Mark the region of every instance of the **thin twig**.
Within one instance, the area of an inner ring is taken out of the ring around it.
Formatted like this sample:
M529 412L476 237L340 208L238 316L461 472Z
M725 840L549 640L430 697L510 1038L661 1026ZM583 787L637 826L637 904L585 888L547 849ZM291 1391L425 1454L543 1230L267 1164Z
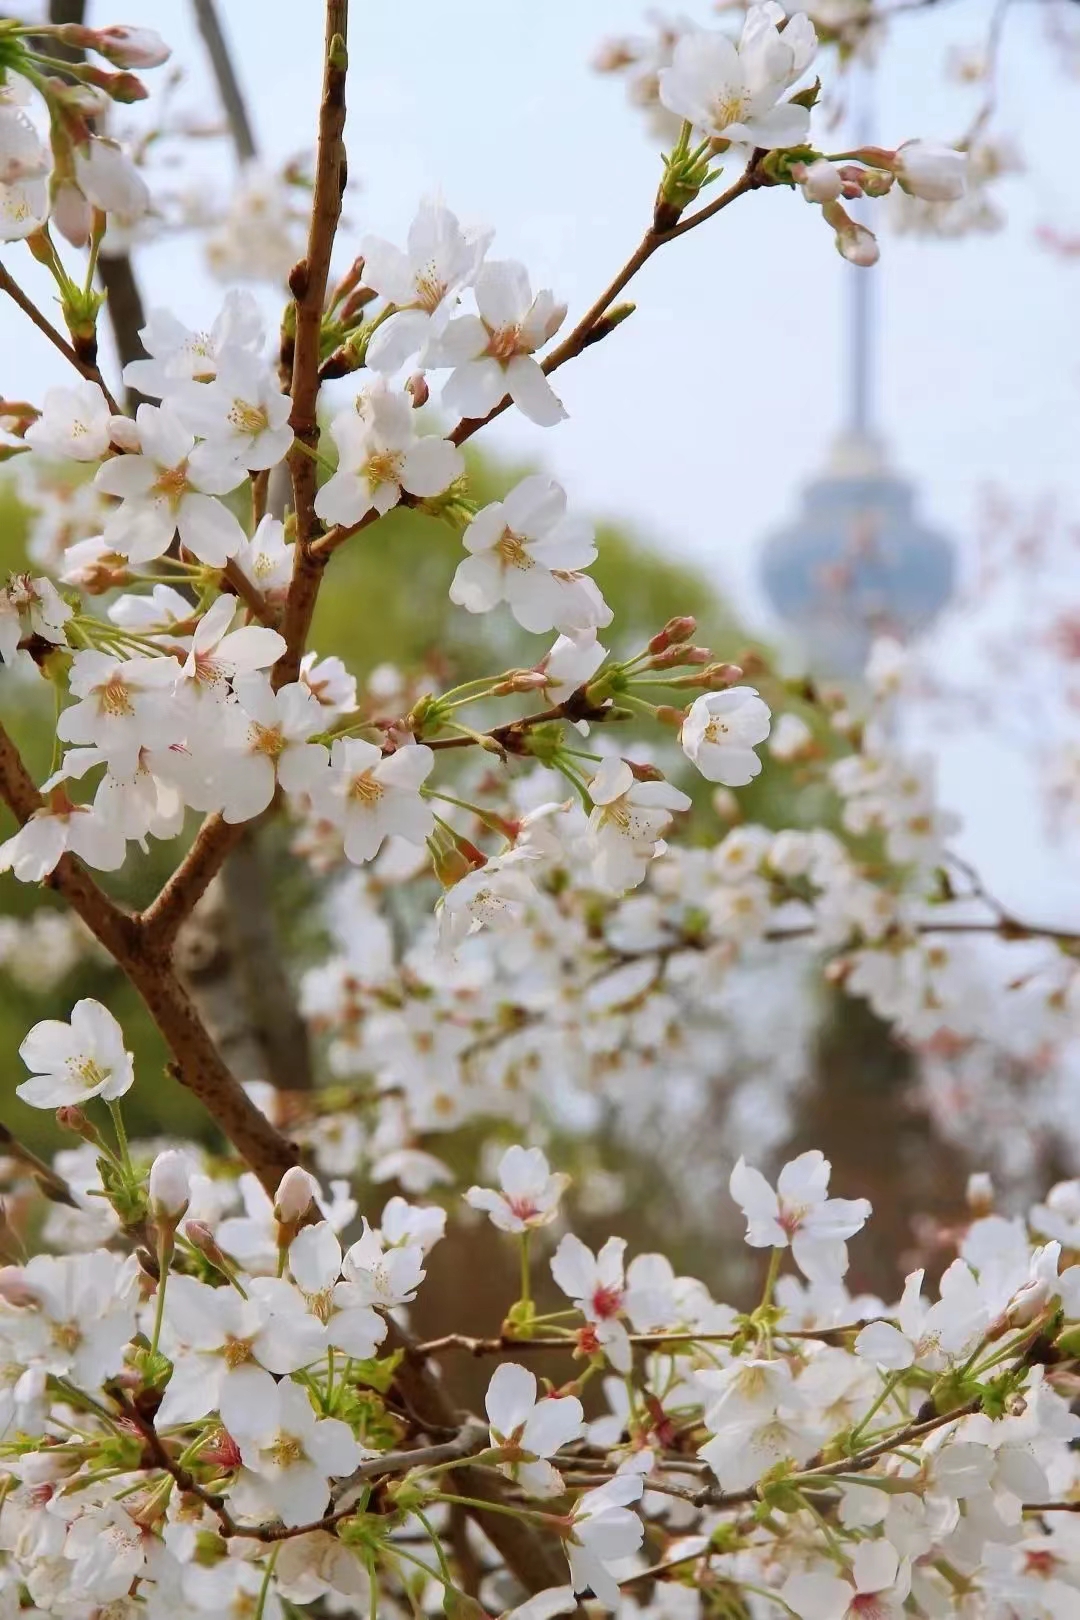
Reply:
M120 414L120 408L107 386L97 365L82 359L68 341L48 320L10 275L4 266L0 265L0 290L8 294L18 306L79 373L85 379L94 383L100 388L111 413L115 415Z

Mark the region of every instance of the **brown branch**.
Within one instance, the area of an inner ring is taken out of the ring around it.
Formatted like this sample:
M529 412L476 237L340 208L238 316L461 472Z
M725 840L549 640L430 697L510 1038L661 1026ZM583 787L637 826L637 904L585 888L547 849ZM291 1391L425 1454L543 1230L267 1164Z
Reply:
M297 441L289 455L297 530L293 571L282 629L288 645L272 674L276 687L296 680L326 560L313 546L322 529L314 510L318 469L310 452L317 451L319 440L317 416L321 335L331 257L347 175L344 141L348 0L327 0L325 16L324 70L311 218L306 257L295 266L289 279L295 302L295 319L290 422Z
M186 855L141 916L145 937L159 950L164 950L171 944L185 918L206 891L225 858L243 837L243 825L226 823L219 812L207 816Z
M280 615L238 565L234 559L229 559L222 570L222 584L244 603L259 622L268 627L276 629Z
M64 854L46 882L65 897L136 988L174 1056L174 1077L196 1096L271 1194L286 1169L298 1161L297 1148L279 1133L251 1101L222 1058L157 939L148 935L144 921L125 912L101 891L78 860ZM10 736L0 724L0 796L22 825L43 807L43 801Z
M120 408L108 388L96 363L82 359L71 345L48 320L14 280L4 267L0 264L0 290L6 293L80 374L83 378L96 384L101 390L110 411L114 414L120 414Z
M246 104L213 0L192 0L197 23L205 45L224 110L230 134L237 157L242 162L248 162L256 157L256 145Z
M578 1348L576 1336L565 1337L552 1335L522 1338L505 1335L487 1338L451 1333L410 1347L408 1354L413 1359L423 1360L451 1350L462 1350L477 1358L487 1355L527 1352L573 1351ZM739 1332L717 1333L678 1331L628 1334L630 1345L646 1349L662 1349L667 1346L733 1342L744 1336ZM891 1320L891 1318L873 1318L835 1327L810 1330L787 1330L778 1325L773 1331L776 1338L839 1344L844 1336L861 1331L872 1320Z

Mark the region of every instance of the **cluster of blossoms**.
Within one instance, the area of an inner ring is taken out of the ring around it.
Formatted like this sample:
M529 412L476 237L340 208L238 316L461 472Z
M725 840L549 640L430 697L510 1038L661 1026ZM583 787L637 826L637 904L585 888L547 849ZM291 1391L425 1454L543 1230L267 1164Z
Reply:
M1068 1613L1080 1589L1074 1416L1080 1313L1076 1184L1057 1186L1026 1222L992 1213L980 1182L934 1299L916 1270L897 1304L847 1290L848 1249L871 1213L866 1198L830 1198L828 1161L808 1151L770 1181L739 1157L728 1183L751 1249L771 1251L757 1307L743 1312L609 1229L595 1249L571 1228L566 1186L536 1138L659 1098L668 1117L716 1073L730 982L754 951L797 940L912 1042L958 1031L975 1002L941 942L950 820L936 807L930 771L890 747L884 727L804 698L765 670L761 695L675 616L633 652L600 644L614 617L592 577L596 540L554 479L535 473L477 511L460 446L511 405L541 428L565 419L551 374L621 325L633 266L718 208L687 212L741 146L742 176L722 205L763 185L803 185L858 263L870 257L840 198L900 186L925 197L957 192L957 157L920 146L827 157L808 144L814 92L798 90L818 46L811 21L755 4L738 40L714 30L684 32L657 73L659 99L679 121L642 251L555 349L567 310L439 203L422 204L403 250L372 235L335 285L328 273L343 175L345 39L329 32L311 227L273 354L254 300L234 290L205 331L154 310L123 380L147 402L122 414L97 364L93 264L106 229L126 231L149 202L140 175L89 120L140 85L77 60L44 77L38 30L0 23L0 218L54 276L81 383L4 411L7 446L54 484L34 518L33 569L0 588L0 660L29 685L43 676L56 698L55 759L40 788L0 729L0 791L20 826L0 847L0 871L59 890L130 978L171 1049L175 1076L203 1101L248 1168L185 1142L131 1143L123 1114L136 1066L114 1015L89 996L25 1035L17 1096L80 1140L47 1163L6 1137L0 1279L0 1609L77 1620L158 1620L169 1612L282 1620L297 1610L532 1619L589 1608L653 1615L941 1616ZM175 938L248 822L287 809L323 890L337 953L304 977L304 1012L325 1041L332 1084L300 1100L237 1081L179 976ZM468 614L506 610L524 632L557 638L530 663L437 691L357 679L307 646L319 583L337 548L402 504L446 525L462 546L447 593ZM411 1328L448 1225L478 1240L483 1216L521 1259L521 1289L492 1336L416 1340ZM667 845L705 781L732 821L763 747L830 796L836 830L734 826L718 844ZM160 894L134 915L93 882L151 839L180 839L192 810L207 818ZM438 1135L479 1120L526 1137L458 1190ZM98 52L123 69L165 59L157 37L122 29L45 28L68 50ZM447 1393L449 1364L461 1353L497 1361L477 1417ZM65 271L50 226L92 255L85 284ZM23 82L49 105L49 150L17 100ZM612 1213L597 1176L574 1209L594 1225ZM320 449L320 385L342 385L327 425L333 460ZM438 371L449 433L419 415ZM659 745L620 740L640 717L657 723ZM387 1189L377 1226L361 1205L373 1184Z
M878 23L871 5L820 6L786 20L781 6L769 3L749 5L738 37L725 28L701 28L686 19L653 18L654 36L609 42L597 60L600 71L628 73L631 100L647 112L652 131L665 142L674 139L672 180L700 183L713 156L746 158L751 150L766 155L759 171L773 183L799 184L807 201L820 206L841 254L857 266L871 266L880 254L874 234L846 210L843 202L892 194L900 199L895 212L900 229L947 234L987 228L986 184L1007 169L994 161L995 143L986 139L969 162L968 142L957 148L911 140L895 150L866 146L831 158L809 145L810 117L820 87L795 89L815 60L820 38L847 54L859 49ZM966 195L969 170L978 195Z
M1076 1189L1060 1188L1025 1221L994 1213L986 1177L976 1179L935 1297L915 1270L895 1305L846 1288L849 1252L872 1211L867 1200L830 1197L830 1164L813 1150L784 1165L775 1186L740 1158L729 1181L750 1248L771 1253L759 1304L741 1312L657 1253L634 1255L613 1235L595 1253L566 1225L566 1184L539 1149L514 1146L464 1200L523 1253L522 1289L495 1338L414 1339L408 1317L448 1222L448 1208L394 1198L348 1242L357 1203L294 1168L271 1195L243 1177L244 1209L195 1148L129 1145L119 1114L135 1076L120 1027L98 1002L80 1002L69 1023L37 1024L23 1044L25 1101L52 1108L93 1147L114 1226L103 1247L90 1209L72 1215L87 1252L39 1255L1 1269L0 1587L22 1612L130 1620L183 1606L185 1613L279 1615L325 1601L336 1612L556 1615L583 1606L623 1614L706 1616L717 1596L755 1618L781 1608L806 1620L953 1615L961 1591L965 1615L1060 1620L1080 1590L1080 1552L1069 1511L1080 1491L1075 1397L1080 1309ZM434 1363L464 1352L495 1359L480 1417L458 1414L454 1429L427 1424L413 1407ZM549 1583L515 1598L499 1568L503 1517L547 1538ZM525 1361L539 1348L564 1381L541 1386ZM104 1101L116 1126L115 1146L91 1116ZM473 1515L465 1547L450 1527L460 1507ZM567 1307L548 1316L532 1294L547 1272L543 1293ZM535 1246L553 1233L543 1265Z

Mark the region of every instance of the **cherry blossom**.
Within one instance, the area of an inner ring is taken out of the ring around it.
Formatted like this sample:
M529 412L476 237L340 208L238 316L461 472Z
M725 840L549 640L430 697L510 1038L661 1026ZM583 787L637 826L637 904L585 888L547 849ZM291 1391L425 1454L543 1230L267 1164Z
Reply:
M644 1482L639 1474L621 1473L605 1484L580 1496L573 1509L571 1532L565 1544L574 1591L579 1593L591 1589L600 1603L610 1609L617 1609L620 1601L618 1585L607 1568L607 1563L622 1559L636 1551L644 1538L644 1527L640 1518L627 1505L640 1499Z
M101 1003L89 998L75 1002L69 1023L50 1019L35 1024L19 1048L20 1055L33 1077L16 1086L16 1094L33 1107L50 1108L80 1104L98 1096L110 1102L127 1093L135 1079L132 1056L125 1049L123 1031L111 1013Z
M730 1190L749 1222L745 1241L753 1247L791 1247L796 1264L811 1281L843 1275L847 1267L846 1240L862 1228L872 1209L867 1199L828 1199L829 1162L815 1149L789 1162L781 1171L775 1192L758 1170L751 1169L741 1157L731 1174Z
M423 743L403 747L385 757L378 746L358 738L335 739L330 752L330 766L320 790L319 811L342 829L346 857L359 865L374 858L387 836L399 836L421 846L434 826L433 814L419 791L434 767L435 756Z
M626 1304L624 1270L625 1240L610 1237L595 1256L573 1233L567 1233L561 1240L551 1261L552 1274L558 1287L570 1297L590 1325L593 1337L619 1371L628 1372L631 1365L631 1350L626 1328L620 1319Z
M723 691L703 694L694 701L682 726L680 737L683 750L707 780L733 787L746 785L761 771L761 763L753 749L769 737L771 712L753 688L737 686Z
M220 566L243 544L244 535L238 520L216 497L234 489L244 476L243 469L202 447L196 448L194 438L168 406L140 405L136 418L142 450L140 454L118 456L100 466L94 482L102 492L119 497L122 504L107 520L102 536L108 546L133 562L144 562L164 555L177 531L182 544L202 561Z
M213 795L220 798L223 817L230 822L243 822L260 813L271 801L278 782L289 793L312 792L319 787L328 763L327 749L308 740L325 726L322 711L304 682L292 682L275 692L264 675L255 672L235 678L236 703L223 710L226 727L220 764L214 778Z
M474 613L487 612L505 600L516 620L526 630L539 632L556 628L567 633L583 633L610 622L611 615L594 587L576 573L596 559L596 549L591 526L567 515L565 490L552 479L537 474L523 480L501 501L491 503L479 512L462 537L469 556L459 564L450 589L450 600Z
M504 1452L499 1467L507 1477L517 1482L531 1496L544 1498L558 1495L565 1489L562 1477L547 1459L582 1432L583 1408L575 1396L549 1397L536 1401L536 1377L522 1366L507 1361L498 1368L490 1380L484 1402L491 1427L491 1444Z
M326 1507L331 1479L348 1474L360 1461L363 1453L345 1422L334 1418L316 1418L305 1389L287 1379L276 1384L268 1374L261 1375L258 1390L244 1403L244 1411L233 1414L232 1427L244 1465L229 1496L239 1512L277 1514L286 1525L296 1525L317 1519Z
M466 1201L475 1209L485 1211L498 1229L519 1234L549 1223L557 1216L560 1200L569 1180L565 1174L552 1174L546 1155L538 1148L527 1149L514 1144L502 1157L498 1170L501 1191L473 1185L465 1194Z
M96 384L85 382L70 388L51 389L46 392L41 415L27 429L25 441L42 455L69 457L77 461L96 461L107 453L110 443L112 418L109 407L100 388Z
M738 46L721 30L692 30L683 34L676 44L670 65L659 73L659 94L663 105L714 139L741 142L768 149L797 146L805 141L811 120L808 109L793 101L780 99L785 91L799 79L812 62L817 44L814 28L804 13L795 14L779 31L776 25L784 16L779 6L756 4L749 7Z
M368 236L361 241L365 283L383 296L395 311L372 333L367 352L367 362L375 371L391 373L441 335L458 301L459 291L473 282L491 239L491 233L471 234L462 230L455 215L437 202L424 199L411 225L405 252L378 237Z
M465 470L460 451L449 441L434 435L418 436L411 401L402 393L392 393L385 384L370 389L357 403L335 416L329 429L339 452L339 467L319 490L314 509L325 522L345 525L357 522L371 510L383 514L399 502L403 493L423 498L436 496L446 490Z
M447 325L430 363L455 367L442 392L443 405L467 418L484 417L507 394L528 418L540 426L553 426L568 415L533 355L558 330L567 311L546 288L533 296L526 268L515 261L488 261L476 275L474 287L478 315L457 317Z
M665 850L662 835L671 824L672 814L689 809L691 802L688 796L665 781L637 780L627 762L618 758L605 760L588 786L594 807L589 820L589 830L595 852L594 870L598 883L615 893L637 886L643 879L649 864Z

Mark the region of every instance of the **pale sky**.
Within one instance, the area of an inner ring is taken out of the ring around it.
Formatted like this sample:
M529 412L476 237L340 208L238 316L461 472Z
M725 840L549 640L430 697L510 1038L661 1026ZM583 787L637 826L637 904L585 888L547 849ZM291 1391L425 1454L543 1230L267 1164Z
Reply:
M751 196L715 221L661 251L631 288L639 311L625 327L558 375L570 421L542 431L510 411L483 436L490 449L547 463L581 508L625 521L656 544L693 557L755 626L770 627L755 581L757 540L796 509L800 485L824 460L839 411L843 267L818 210L780 189ZM640 0L460 0L356 1L347 136L351 174L361 183L347 205L353 232L342 241L341 264L365 229L401 241L420 196L435 191L464 219L496 228L494 255L519 258L579 314L638 241L648 217L660 159L618 81L596 76L588 64L603 37L639 30ZM1077 90L1044 34L1045 5L1015 5L1007 17L998 130L1015 133L1031 161L1028 172L1000 187L1010 226L997 236L941 244L885 235L878 272L880 420L897 466L919 484L924 515L960 538L971 528L978 490L994 480L1018 496L1051 490L1080 510L1080 325L1075 318L1078 270L1034 243L1035 226L1049 221L1080 231L1080 199L1058 149L1073 139ZM272 161L311 146L322 48L318 0L220 0L261 146ZM991 10L982 0L963 0L899 22L881 62L877 92L879 140L889 146L915 136L955 139L975 110L980 93L946 82L942 70L948 47L980 44ZM1029 794L1002 791L999 757L982 742L946 759L946 789L973 821L966 848L1003 866L1004 878L1042 884L1044 857L1025 851L1041 831ZM169 241L141 251L138 269L151 298L201 326L220 299L192 241ZM184 102L205 109L211 97L201 45L185 0L123 0L123 21L157 27L191 75ZM5 393L33 398L63 377L63 362L8 309L0 329L0 383ZM9 247L3 260L17 277L38 288L23 247ZM113 6L93 5L91 21L113 22ZM685 12L708 23L708 5L688 0ZM221 148L219 184L225 186L232 159ZM1058 902L1080 913L1080 889Z

